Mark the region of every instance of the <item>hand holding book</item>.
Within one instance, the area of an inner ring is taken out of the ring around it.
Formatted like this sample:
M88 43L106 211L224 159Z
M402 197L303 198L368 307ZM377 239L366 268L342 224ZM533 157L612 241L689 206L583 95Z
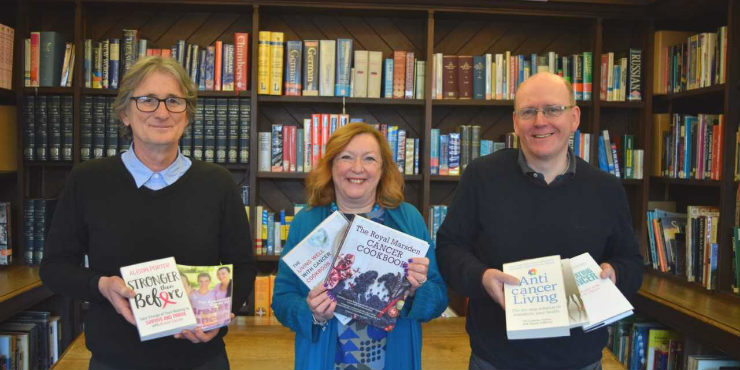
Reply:
M490 297L503 308L505 309L504 288L504 284L515 285L519 285L519 280L513 276L505 273L497 269L489 268L484 272L481 280L483 287Z
M306 299L307 304L313 315L314 319L321 322L325 322L331 319L334 315L334 311L336 307L336 299L330 295L326 287L321 285L319 285L310 290Z
M612 266L608 263L605 262L600 264L600 267L602 270L600 274L600 278L603 279L609 278L612 282L614 284L616 284L616 272Z
M423 285L427 280L427 276L429 263L429 259L425 257L410 258L408 265L405 270L406 270L406 278L411 285L409 291L409 296L412 297L415 295L415 291Z
M101 294L109 301L116 311L118 313L124 317L124 319L136 327L136 322L128 299L135 297L135 292L124 283L123 279L117 276L102 276L98 282L98 288Z

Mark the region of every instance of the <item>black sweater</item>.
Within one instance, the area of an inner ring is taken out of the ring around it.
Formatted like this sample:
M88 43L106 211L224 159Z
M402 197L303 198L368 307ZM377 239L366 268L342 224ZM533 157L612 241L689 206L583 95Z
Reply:
M628 297L638 290L642 279L642 260L633 232L626 194L618 179L594 168L581 159L577 159L575 175L566 176L550 186L523 173L517 162L517 150L507 149L475 160L465 169L446 217L437 234L437 257L440 270L446 282L453 290L470 297L466 325L473 352L500 369L566 369L579 368L599 360L607 339L606 328L586 334L580 329L571 330L571 337L507 341L504 311L485 291L481 283L482 274L488 268L501 269L503 263L551 255L569 258L588 251L598 263L609 262L617 272L617 286Z
M45 257L42 262L40 274L44 284L56 293L91 302L85 321L86 344L98 361L119 367L136 369L197 366L223 351L224 345L222 338L227 330L223 327L217 337L207 343L193 344L187 340L167 337L140 343L136 327L125 321L99 292L97 285L101 276L120 275L119 267L174 255L177 263L189 265L215 265L223 263L233 264L233 308L240 307L252 290L256 269L248 223L238 190L229 172L216 165L195 161L186 173L174 183L156 192L144 187L137 189L133 178L125 167L119 156L85 162L74 168L59 199L47 240ZM89 269L80 267L85 253L89 256Z

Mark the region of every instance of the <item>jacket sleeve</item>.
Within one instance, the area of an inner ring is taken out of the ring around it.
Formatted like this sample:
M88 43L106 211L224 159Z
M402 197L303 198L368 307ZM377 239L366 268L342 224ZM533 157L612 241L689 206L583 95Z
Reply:
M88 253L88 234L85 222L81 193L78 182L79 172L73 171L68 178L62 194L58 200L45 245L45 254L40 267L40 275L44 285L50 288L53 292L76 299L92 301L101 301L105 300L98 288L98 282L102 275L82 266L84 255Z
M430 260L426 283L421 286L416 292L410 309L405 316L408 318L415 319L421 322L426 322L439 316L447 308L448 300L446 286L439 272L435 252L435 246L431 239L428 231L421 215L415 207L406 204L408 222L414 236L424 240L429 244L429 248L425 256Z
M253 290L255 277L257 271L249 223L246 214L238 189L230 177L224 200L222 222L221 222L219 254L221 263L233 265L233 295L232 310L235 314L241 306L245 303Z
M640 288L642 282L643 272L643 260L633 230L629 207L624 189L619 183L615 191L615 202L612 208L614 209L616 219L611 234L607 240L607 245L605 249L604 260L599 262L609 262L616 271L617 282L617 286L624 295L629 298Z
M272 304L272 309L277 319L285 326L289 328L299 335L311 341L314 335L312 315L306 300L308 290L303 283L285 263L281 258L278 266L278 270L274 284ZM287 253L311 231L311 215L305 211L300 211L293 220L286 243L281 254L282 258Z
M479 214L479 185L481 181L477 173L479 161L473 161L465 170L458 184L454 197L444 221L438 230L436 255L442 277L451 288L461 294L471 297L487 297L481 281L483 274L488 267L474 254L474 243L478 236L479 228L479 222L477 218Z

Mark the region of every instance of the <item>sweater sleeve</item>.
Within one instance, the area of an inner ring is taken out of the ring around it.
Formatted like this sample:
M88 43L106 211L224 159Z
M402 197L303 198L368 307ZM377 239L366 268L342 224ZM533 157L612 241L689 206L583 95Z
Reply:
M611 234L608 238L604 258L606 260L600 262L609 262L616 271L617 281L617 286L623 294L629 298L632 295L640 288L642 281L643 270L642 266L643 262L642 256L639 251L639 247L633 232L631 217L625 191L620 184L614 193L616 193L614 208L616 220Z
M45 245L45 254L40 267L40 274L43 284L56 293L76 299L92 301L101 301L105 300L98 288L98 284L101 274L82 266L84 255L88 253L88 235L85 223L78 181L79 172L73 171L68 178L63 192L58 200Z
M303 283L285 263L281 258L279 262L278 269L274 284L272 302L272 310L278 320L285 326L295 332L297 336L301 336L310 341L314 338L312 315L306 300L308 290ZM312 220L313 212L304 210L298 213L293 220L281 257L286 254L312 230Z
M479 209L478 188L481 180L477 174L480 161L474 161L466 168L459 182L452 202L448 208L448 212L437 234L437 246L436 255L440 271L445 281L453 290L470 297L483 297L487 296L481 282L482 276L487 267L474 253L474 243L478 236L478 219Z
M444 311L447 306L448 302L446 287L438 269L434 243L431 239L422 217L418 210L414 207L408 204L404 204L407 211L406 213L410 228L412 231L411 235L424 240L429 244L429 248L425 256L429 259L429 267L427 275L427 281L416 292L410 309L406 315L407 318L415 319L421 322L426 322L439 316Z
M232 310L235 314L241 306L245 303L253 290L255 277L257 271L249 223L246 214L238 189L229 176L224 200L222 221L220 226L219 249L219 256L222 263L233 265L233 295Z

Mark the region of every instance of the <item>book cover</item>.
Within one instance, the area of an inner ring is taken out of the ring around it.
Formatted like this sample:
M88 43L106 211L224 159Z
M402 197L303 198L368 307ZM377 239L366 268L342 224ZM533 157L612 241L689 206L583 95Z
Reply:
M336 40L319 40L319 56L318 60L319 66L319 96L334 96L335 78L335 67L336 45Z
M354 50L354 64L355 74L352 92L352 97L368 97L368 74L369 52L366 50Z
M145 341L175 334L187 329L192 330L198 325L182 279L176 265L174 257L160 259L127 266L121 267L121 275L126 285L134 291L136 295L129 299L132 311L135 318L141 341Z
M443 55L443 70L442 74L443 86L442 84L443 92L443 99L458 99L458 60L457 56L451 55Z
M248 82L249 76L248 59L249 61L249 33L236 32L234 36L235 53L234 60L234 75L236 91L247 91L249 88Z
M367 98L380 98L381 94L381 83L382 71L383 57L382 52L378 51L368 51L367 76Z
M409 258L425 256L429 246L427 242L359 216L355 216L339 249L326 279L325 283L338 302L334 312L388 331L392 330L405 302L410 285L403 272Z
M336 59L335 70L336 74L335 79L334 96L338 96L349 97L351 94L350 84L353 50L353 39L345 39L341 38L336 40Z
M228 325L231 319L233 288L232 272L233 268L232 264L211 266L192 266L177 264L177 269L193 311L198 326L204 331L210 330Z
M473 99L473 57L469 55L465 56L458 56L458 66L457 70L458 76L458 99Z
M287 41L285 55L286 53L285 74L285 95L294 96L300 96L302 89L302 81L301 70L303 50L302 51L303 43L300 41Z
M560 257L556 255L503 264L503 272L518 278L521 285L514 285L504 284L506 324L507 336L509 340L570 336L570 323L564 286Z
M319 76L319 42L316 40L303 40L303 74L302 78L303 96L318 96Z
M271 35L271 31L259 31L258 36L258 81L257 86L258 90L258 94L268 94L270 91L270 62L271 60L270 55L271 49L270 45Z
M603 279L599 277L602 270L588 252L569 259L570 266L579 290L582 302L588 317L588 323L583 325L583 331L589 332L610 324L632 314L633 307L610 279Z
M406 76L406 51L400 50L394 50L393 53L392 98L397 99L403 99L404 97L405 86Z

